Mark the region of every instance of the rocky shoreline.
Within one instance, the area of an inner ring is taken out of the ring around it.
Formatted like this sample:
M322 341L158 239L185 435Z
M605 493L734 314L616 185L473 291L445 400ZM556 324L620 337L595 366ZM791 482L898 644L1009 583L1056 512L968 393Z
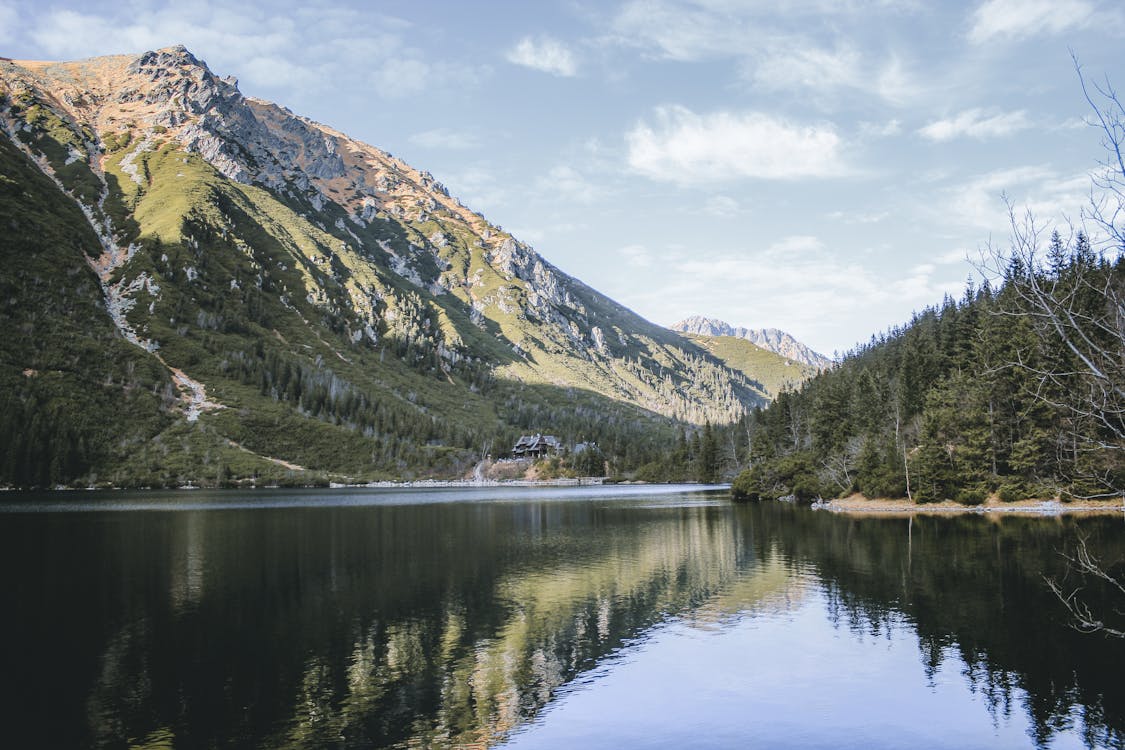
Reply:
M906 498L896 499L870 499L858 494L847 497L814 504L814 508L842 514L869 515L958 514L967 513L971 514L1028 515L1053 516L1075 514L1116 514L1125 513L1125 499L1079 500L1064 502L1057 499L1032 499L1013 502L1003 502L991 497L980 505L971 506L948 501L937 503L918 504Z

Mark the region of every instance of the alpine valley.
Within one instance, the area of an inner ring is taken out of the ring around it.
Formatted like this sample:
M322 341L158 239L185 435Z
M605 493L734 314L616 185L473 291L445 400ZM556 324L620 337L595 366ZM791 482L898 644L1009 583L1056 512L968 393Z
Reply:
M0 224L3 228L0 315L5 333L0 349L0 486L149 486L348 481L464 476L485 454L503 454L522 432L555 433L565 445L597 443L612 472L632 472L710 424L729 424L768 401L782 384L806 378L814 370L749 343L684 335L656 326L554 267L529 247L462 204L428 173L277 105L241 94L234 79L218 77L182 46L133 56L113 56L68 63L0 61Z

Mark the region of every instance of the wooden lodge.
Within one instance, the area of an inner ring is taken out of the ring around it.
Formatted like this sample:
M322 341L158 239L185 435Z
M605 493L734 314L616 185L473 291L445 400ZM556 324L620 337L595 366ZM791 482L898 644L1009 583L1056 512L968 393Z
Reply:
M542 435L538 433L532 436L521 436L514 446L511 451L513 458L541 458L547 455L558 453L562 447L561 441L557 437L549 435Z

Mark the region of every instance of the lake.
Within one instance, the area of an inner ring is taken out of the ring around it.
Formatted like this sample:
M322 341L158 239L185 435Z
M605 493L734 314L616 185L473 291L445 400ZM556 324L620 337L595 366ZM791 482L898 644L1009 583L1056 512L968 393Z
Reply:
M1125 747L1125 642L1076 632L1043 578L1066 572L1060 552L1072 548L1079 534L1108 562L1125 556L1125 517L1051 518L961 516L857 519L780 503L735 505L712 487L617 487L86 493L0 496L0 594L3 598L0 712L7 748L378 748L389 747L632 748ZM1095 607L1111 609L1116 602L1090 590Z

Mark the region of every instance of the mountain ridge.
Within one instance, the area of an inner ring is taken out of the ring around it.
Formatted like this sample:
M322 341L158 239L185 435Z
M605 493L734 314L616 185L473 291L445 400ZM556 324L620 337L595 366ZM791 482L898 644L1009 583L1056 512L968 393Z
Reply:
M671 330L705 336L726 336L747 339L758 346L818 370L823 370L833 366L833 360L815 351L786 332L775 328L757 328L735 327L724 321L700 315L693 315L669 326Z
M650 456L675 427L730 422L770 398L760 384L687 339L651 323L554 267L531 248L466 207L430 174L273 103L240 94L236 79L218 77L181 45L151 52L65 63L0 61L0 129L12 146L1 174L20 174L18 151L86 218L90 233L74 243L102 289L102 306L121 336L152 357L165 371L151 387L173 391L178 407L164 406L161 419L177 425L194 424L236 468L223 471L245 475L247 456L228 452L233 446L272 459L252 471L291 464L353 476L370 474L364 466L397 476L442 464L456 472L495 439L504 441L523 428L557 429L613 446L624 468ZM17 399L32 386L14 375L29 366L11 353L4 358ZM289 431L268 440L249 429L267 414ZM331 434L350 445L348 459L320 446ZM35 329L12 305L13 324ZM198 447L183 448L190 466ZM307 442L287 439L307 432Z

